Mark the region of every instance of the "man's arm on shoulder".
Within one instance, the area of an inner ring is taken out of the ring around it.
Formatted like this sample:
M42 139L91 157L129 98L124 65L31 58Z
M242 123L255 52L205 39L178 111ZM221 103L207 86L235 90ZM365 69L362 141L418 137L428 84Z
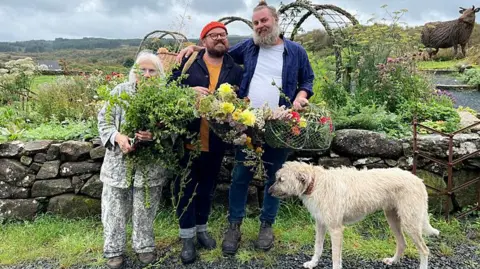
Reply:
M244 54L249 42L249 38L238 43L232 47L231 46L228 52L233 59L234 59L235 63L242 65L244 64Z
M183 68L188 60L188 58L183 58L181 64L177 66L177 67L172 70L172 73L168 80L169 82L169 83L178 79L182 74L182 72Z
M299 60L300 58L298 77L298 89L297 94L302 91L303 91L307 94L306 98L310 98L313 94L313 82L315 77L309 60L308 57L307 53L303 47L299 47Z

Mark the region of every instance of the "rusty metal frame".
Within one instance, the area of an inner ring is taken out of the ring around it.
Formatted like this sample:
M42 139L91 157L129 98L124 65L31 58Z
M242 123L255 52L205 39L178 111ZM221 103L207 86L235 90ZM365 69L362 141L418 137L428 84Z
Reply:
M480 211L480 176L472 179L459 186L453 187L453 166L480 153L480 149L474 152L463 156L455 160L453 158L453 139L455 135L463 132L475 126L480 125L480 122L477 122L461 129L450 133L445 133L421 124L414 118L413 125L413 164L412 173L416 175L417 165L417 158L420 156L433 162L446 166L448 175L447 188L442 190L425 184L427 188L431 189L435 192L432 196L446 196L449 198L444 201L445 215L447 221L450 217L450 210L449 199L453 202L452 198L455 192L457 192L467 187L476 183L479 183L477 189L477 206L456 216L458 218L464 217L474 211ZM449 137L448 146L448 162L443 161L429 156L426 152L418 150L417 143L418 128L422 128L445 137Z

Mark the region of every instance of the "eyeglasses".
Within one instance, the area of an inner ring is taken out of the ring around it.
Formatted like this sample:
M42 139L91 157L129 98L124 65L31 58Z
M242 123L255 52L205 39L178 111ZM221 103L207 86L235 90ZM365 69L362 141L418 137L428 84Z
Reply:
M211 38L212 40L216 40L220 38L223 39L225 39L227 37L227 33L212 33L207 35L205 35Z

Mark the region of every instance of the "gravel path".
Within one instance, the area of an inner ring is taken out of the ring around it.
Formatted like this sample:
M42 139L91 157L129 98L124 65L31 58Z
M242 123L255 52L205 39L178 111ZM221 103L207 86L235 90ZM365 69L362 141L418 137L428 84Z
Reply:
M480 111L480 91L474 90L448 90L453 96L456 100L455 107L462 106L467 106L477 111ZM453 85L460 85L465 84L452 75L444 74L438 74L433 77L434 84Z
M224 269L239 268L249 269L258 268L302 268L302 264L310 259L311 248L304 248L301 252L295 255L280 255L274 259L275 263L269 265L260 260L253 260L247 263L242 264L233 257L224 257L214 262L208 262L198 261L191 265L187 266L183 266L179 260L178 253L171 255L170 250L166 249L159 253L160 257L169 256L157 264L147 268L170 268L174 269L179 268L202 269L217 268L226 268ZM439 255L438 247L430 246L432 254L429 261L429 268L434 269L476 269L480 268L480 246L460 245L454 249L453 255L446 257ZM417 269L419 265L417 259L403 258L399 264L392 266L386 266L380 261L372 261L350 260L352 259L344 259L343 268L349 269L368 268L388 268ZM39 261L35 263L16 266L0 267L3 269L35 269L39 268L46 269L60 268L59 264L45 261ZM318 268L331 268L331 259L329 251L327 250L320 261ZM125 268L140 269L140 266L130 259L128 259ZM98 267L84 266L74 266L75 269L94 269L107 268L102 266Z

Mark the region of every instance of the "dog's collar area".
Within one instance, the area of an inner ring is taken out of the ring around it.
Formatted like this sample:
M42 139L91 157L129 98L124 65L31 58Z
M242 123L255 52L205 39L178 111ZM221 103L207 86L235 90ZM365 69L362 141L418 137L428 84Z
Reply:
M303 194L306 195L311 195L313 191L315 181L313 177L310 183L307 188Z

